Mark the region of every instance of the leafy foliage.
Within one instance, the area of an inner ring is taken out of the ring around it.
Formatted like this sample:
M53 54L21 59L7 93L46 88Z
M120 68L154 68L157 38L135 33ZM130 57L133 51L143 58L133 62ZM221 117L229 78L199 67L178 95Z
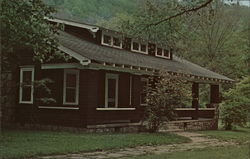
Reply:
M232 129L233 127L234 126L239 125L241 126L247 123L247 119L250 119L250 77L245 77L238 83L234 89L230 89L229 91L224 94L225 98L224 102L222 103L221 112L221 116L222 122L224 125L225 129Z
M191 98L191 94L188 92L187 85L187 81L185 81L182 77L178 75L174 76L169 74L169 73L164 71L160 71L159 76L155 77L151 77L149 78L150 80L148 85L145 90L147 94L146 97L146 101L147 105L145 109L146 113L145 114L145 119L147 122L147 127L150 132L156 132L164 121L168 121L174 118L175 116L174 112L173 111L175 107L179 106L184 104L187 99Z
M113 17L117 14L130 13L137 8L138 4L139 4L140 0L83 0L73 0L75 1L69 0L44 0L45 3L55 7L58 11L57 16L59 16L65 18L73 19L88 23L96 23L101 20L104 19L108 20L109 19Z
M53 84L55 82L53 81L52 80L48 78L45 78L37 81L34 81L34 85L35 89L38 93L36 98L35 100L39 102L41 104L49 104L56 103L56 100L50 96L52 96L51 88L50 90L49 85Z
M57 43L56 36L58 29L57 27L48 23L45 17L50 17L55 10L53 8L46 5L40 0L22 0L18 1L14 0L3 0L1 3L1 11L0 9L1 17L1 29L2 47L2 51L6 60L7 57L7 61L19 56L23 56L21 50L22 48L26 48L31 49L34 54L35 60L42 62L53 59L55 57L61 57L62 55L57 50Z

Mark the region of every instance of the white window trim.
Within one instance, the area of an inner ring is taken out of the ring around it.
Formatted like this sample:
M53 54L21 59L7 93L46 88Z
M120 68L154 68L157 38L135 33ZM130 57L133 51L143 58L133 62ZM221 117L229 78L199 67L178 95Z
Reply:
M79 107L64 107L50 106L38 106L39 109L54 109L67 110L79 110Z
M21 67L20 70L20 80L19 95L19 103L22 104L33 104L33 98L34 88L33 84L34 80L34 67L32 66L28 66L30 67ZM23 84L23 72L25 71L31 71L32 75L31 76L31 83L32 81L31 88L31 100L29 101L22 101L23 93L22 82Z
M169 56L164 56L164 50L168 50L168 49L159 47L156 47L155 50L155 56L163 58L170 59L171 54L170 56L171 53L170 49L169 52ZM162 53L161 54L163 55L158 55L157 53L157 49L160 48L162 49Z
M142 77L140 81L143 81L147 82L148 85L149 79L148 78ZM140 94L140 106L147 106L147 104L145 103L141 103L141 91Z
M115 108L119 107L118 106L118 93L119 89L118 85L119 81L119 75L117 74L113 74L107 73L105 79L105 108L109 108L108 105L108 79L115 79L116 81L116 87L115 92L116 90L115 95L116 95L115 100Z
M79 103L79 70L73 69L64 69L64 79L63 83L64 81L63 86L63 105L78 105ZM76 101L74 102L66 102L66 77L67 73L72 73L76 74L76 98L75 96Z
M101 45L102 44L103 45L112 47L122 49L122 38L114 35L113 34L102 31ZM112 37L111 38L111 44L104 43L104 35ZM114 45L114 38L116 38L120 39L120 46L118 46Z
M140 42L133 40L131 42L131 51L137 52L145 54L148 54L148 44L143 43L141 44ZM133 45L134 41L136 44L137 42L139 46L139 50L135 50L133 49ZM141 50L141 45L146 45L146 52L142 51Z
M96 108L96 110L101 111L114 111L118 110L119 111L123 111L134 110L137 108Z

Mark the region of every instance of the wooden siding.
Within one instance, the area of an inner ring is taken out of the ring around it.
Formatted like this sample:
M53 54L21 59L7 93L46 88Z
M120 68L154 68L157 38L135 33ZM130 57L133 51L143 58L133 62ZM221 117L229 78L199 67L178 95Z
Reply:
M136 109L138 108L138 102L131 102L134 104L131 106L137 108L134 110L96 110L96 108L104 108L105 102L105 74L108 73L114 73L119 74L119 87L118 92L119 90L118 99L118 107L125 108L131 107L129 104L129 74L123 73L111 72L107 72L102 70L100 71L89 71L88 74L88 101L87 108L88 106L87 113L87 121L88 125L97 124L111 123L122 122L126 122L131 121L129 122L139 121L140 119L140 109ZM133 92L133 96L135 96L138 88L137 89L138 84L134 86L132 92ZM135 101L135 97L134 97L132 101Z
M51 108L58 107L79 107L79 110L71 110L51 109L39 108L31 104L32 105L19 104L17 111L17 121L24 123L38 123L52 125L74 126L81 127L85 127L86 125L101 124L109 123L130 122L136 122L140 120L142 116L142 108L143 107L139 106L140 102L139 98L141 89L140 86L140 76L133 76L132 99L132 106L129 105L129 83L130 75L126 73L108 72L102 70L98 71L88 70L80 70L79 101L79 105L75 106L63 105L63 69L58 69L54 70L41 70L41 77L50 78L54 82L48 87L51 89L52 95L51 97L55 99L57 103L46 104L42 104L42 106L51 107ZM105 73L112 73L119 74L119 84L118 107L124 108L135 107L135 110L96 110L96 108L104 107L105 103Z

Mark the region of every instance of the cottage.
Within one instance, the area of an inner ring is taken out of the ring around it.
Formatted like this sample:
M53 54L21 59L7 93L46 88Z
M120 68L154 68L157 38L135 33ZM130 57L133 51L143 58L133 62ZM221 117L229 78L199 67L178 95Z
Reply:
M193 95L192 108L186 109L179 108L175 110L180 117L192 117L189 119L214 118L215 109L212 104L219 103L219 85L225 83L230 83L234 81L224 76L201 67L174 55L174 51L170 48L158 45L151 42L125 37L120 33L97 26L59 19L47 19L52 23L59 24L63 24L63 29L58 36L59 42L59 49L71 57L72 57L68 62L57 60L42 65L40 70L36 70L32 58L28 55L23 57L20 69L20 81L19 96L18 106L16 112L18 121L22 123L37 123L47 125L55 125L88 128L100 125L137 123L142 119L145 102L143 88L147 81L147 76L162 69L166 70L171 73L178 73L189 80L192 84L192 91ZM35 96L47 95L43 93L34 94L34 89L33 80L48 78L55 82L48 87L51 89L51 97L56 101L51 103L35 102ZM199 83L203 83L210 84L210 99L209 108L199 108Z

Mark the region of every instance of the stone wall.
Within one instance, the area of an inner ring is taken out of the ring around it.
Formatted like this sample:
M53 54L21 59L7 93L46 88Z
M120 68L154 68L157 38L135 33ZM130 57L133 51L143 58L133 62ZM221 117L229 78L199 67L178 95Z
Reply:
M135 125L120 127L104 127L88 128L70 127L51 125L31 124L23 124L25 125L17 124L18 123L10 125L13 126L8 128L17 129L35 130L39 130L56 131L62 131L78 133L86 132L90 133L94 132L96 133L109 132L113 133L114 132L133 133L138 132L141 130L139 125Z
M216 119L203 119L199 120L190 120L176 121L172 121L164 124L162 130L175 131L182 131L187 130L185 131L194 130L216 130L218 128L217 125L218 124Z

